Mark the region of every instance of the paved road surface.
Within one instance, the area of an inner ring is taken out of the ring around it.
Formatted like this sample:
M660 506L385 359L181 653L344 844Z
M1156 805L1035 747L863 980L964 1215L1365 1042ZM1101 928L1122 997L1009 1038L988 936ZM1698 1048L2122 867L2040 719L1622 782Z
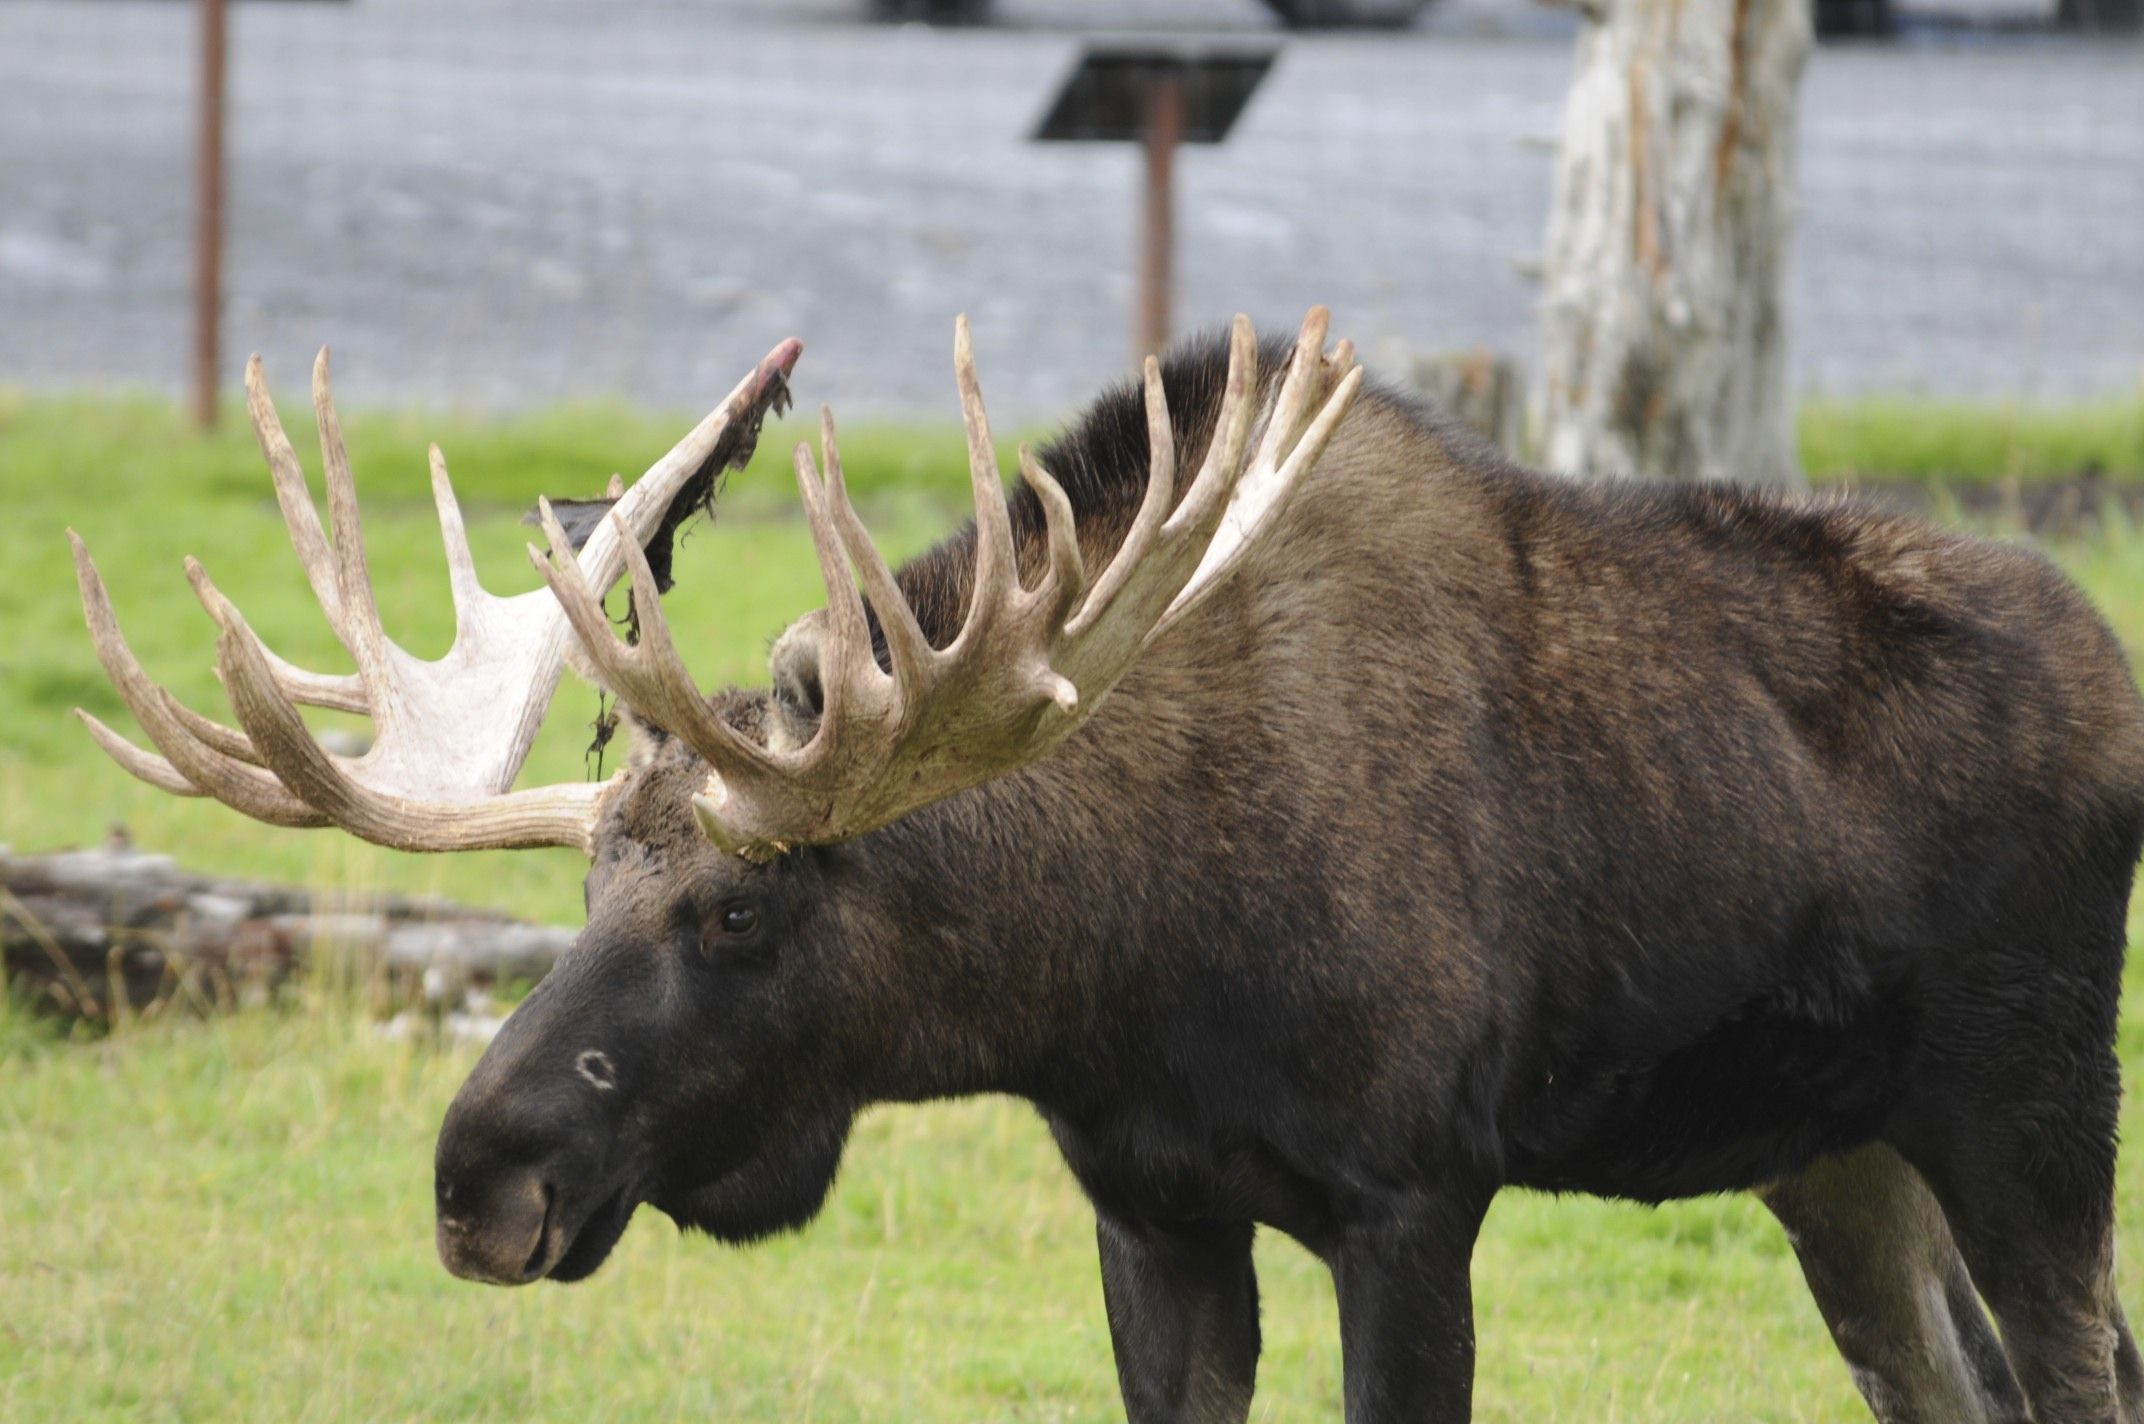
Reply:
M859 26L842 0L570 4L491 0L358 0L351 4L236 4L228 365L253 348L296 390L314 344L332 338L346 400L519 405L607 393L678 406L705 400L779 335L808 342L803 395L855 412L948 413L950 314L971 310L994 405L1028 417L1058 412L1126 365L1135 167L1129 151L1023 143L1087 23L1153 23L1161 0L1004 0L1002 27L961 33ZM2135 390L2144 376L2144 49L2028 36L1923 35L1898 45L1824 48L1805 91L1804 201L1792 306L1798 378L1810 389L2052 394ZM1180 324L1214 322L1240 306L1279 325L1320 299L1367 350L1534 346L1533 290L1516 265L1539 249L1549 159L1527 141L1553 132L1571 57L1563 21L1537 10L1458 0L1406 36L1295 38L1226 148L1188 152L1182 167ZM155 0L0 2L0 383L179 385L186 342L189 6ZM1250 0L1167 0L1168 20L1268 35Z

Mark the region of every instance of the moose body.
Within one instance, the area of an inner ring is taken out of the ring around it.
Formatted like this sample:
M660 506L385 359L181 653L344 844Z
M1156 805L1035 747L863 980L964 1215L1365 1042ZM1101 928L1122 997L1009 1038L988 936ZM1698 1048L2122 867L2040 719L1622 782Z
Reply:
M1373 391L1355 403L1251 560L1142 650L1100 707L1043 754L853 836L751 856L715 844L695 809L715 782L699 750L640 711L633 762L599 811L585 934L506 1024L450 1110L438 1144L439 1251L451 1270L485 1281L577 1280L601 1264L639 1202L730 1241L804 1225L821 1205L862 1106L995 1090L1034 1102L1094 1206L1120 1385L1133 1421L1244 1419L1260 1348L1252 1231L1279 1228L1334 1270L1350 1421L1467 1419L1474 1357L1468 1259L1486 1207L1505 1185L1657 1200L1752 1189L1781 1217L1857 1385L1885 1421L2144 1421L2144 1372L2111 1286L2118 1067L2113 1045L2130 880L2144 840L2144 711L2120 648L2077 592L2038 556L1844 502L1797 502L1730 488L1579 484L1523 472L1404 400ZM1152 450L1134 386L1106 394L1041 457L1076 516L1082 567L1100 569L1138 521ZM774 750L812 745L827 706L828 615L812 614L775 647L773 690L713 698L727 733ZM934 649L952 647L979 603L975 527L899 571L898 590ZM1161 368L1179 468L1218 439L1229 352L1201 344ZM1021 489L1008 521L1026 587L1047 578L1049 502ZM879 668L901 661L877 606L868 625ZM1265 348L1256 386L1268 410L1286 352Z

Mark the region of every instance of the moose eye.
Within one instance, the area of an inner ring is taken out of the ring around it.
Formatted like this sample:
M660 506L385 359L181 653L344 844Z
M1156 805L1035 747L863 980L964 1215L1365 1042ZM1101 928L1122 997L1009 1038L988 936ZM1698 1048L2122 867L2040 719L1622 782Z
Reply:
M716 906L699 921L699 939L702 952L726 962L735 961L739 955L755 958L759 953L763 912L759 905L750 901L734 901Z

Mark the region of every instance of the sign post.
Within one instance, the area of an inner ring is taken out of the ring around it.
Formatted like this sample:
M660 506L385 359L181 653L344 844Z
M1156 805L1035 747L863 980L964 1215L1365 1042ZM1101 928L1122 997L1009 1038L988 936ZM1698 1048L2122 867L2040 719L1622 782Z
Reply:
M217 417L224 199L224 128L227 37L225 0L198 0L199 17L195 173L195 267L191 373L191 410L195 424L204 430L214 427Z
M1151 46L1129 47L1098 46L1087 50L1060 89L1033 137L1042 142L1138 142L1144 151L1143 199L1138 247L1140 283L1134 322L1135 361L1167 344L1173 291L1175 149L1182 143L1217 144L1223 141L1273 62L1276 52L1272 48L1213 50Z

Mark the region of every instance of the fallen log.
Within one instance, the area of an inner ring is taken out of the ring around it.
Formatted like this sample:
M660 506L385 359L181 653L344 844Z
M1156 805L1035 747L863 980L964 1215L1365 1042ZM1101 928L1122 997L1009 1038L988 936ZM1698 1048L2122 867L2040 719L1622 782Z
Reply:
M331 957L338 967L376 974L395 987L419 986L433 1002L458 998L469 989L539 979L574 940L571 928L530 924L492 911L404 896L330 897L289 886L187 873L170 857L119 846L19 857L0 846L0 955L9 983L67 1013L102 1019L121 1001L134 1008L182 997L214 1004L270 994L294 973Z

